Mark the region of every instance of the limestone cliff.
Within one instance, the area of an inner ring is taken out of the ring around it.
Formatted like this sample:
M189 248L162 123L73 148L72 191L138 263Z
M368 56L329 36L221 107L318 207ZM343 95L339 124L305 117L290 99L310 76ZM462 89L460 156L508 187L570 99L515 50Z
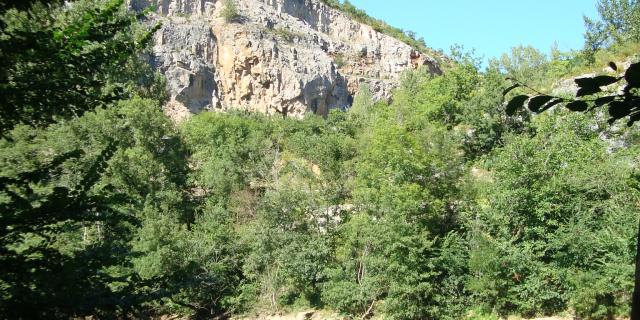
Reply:
M389 36L379 33L369 26L354 21L347 15L316 0L235 0L240 17L230 24L220 17L223 6L222 0L128 0L132 10L141 10L153 5L158 9L153 19L162 20L163 26L156 36L152 63L167 76L172 102L168 105L169 112L179 113L187 110L194 113L207 109L238 109L262 112L268 114L281 113L298 118L308 111L324 114L331 108L347 108L362 84L367 83L377 99L388 98L402 71L424 65L433 73L441 73L436 60Z

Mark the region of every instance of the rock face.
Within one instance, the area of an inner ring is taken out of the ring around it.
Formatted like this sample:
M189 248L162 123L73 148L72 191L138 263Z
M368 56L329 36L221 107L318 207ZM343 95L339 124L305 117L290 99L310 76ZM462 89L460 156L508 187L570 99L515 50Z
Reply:
M390 98L391 89L398 84L400 74L405 70L425 66L433 73L441 73L435 59L417 51L405 43L375 31L371 27L354 21L345 14L327 6L317 0L235 0L240 17L228 24L220 15L224 5L222 0L129 0L129 7L138 11L153 5L158 9L153 19L163 22L162 28L156 35L153 57L153 64L166 75L172 100L169 104L169 113L180 114L188 110L192 114L204 110L223 110L236 109L299 117L310 111L325 115L331 108L347 108L362 84L368 84L376 99Z

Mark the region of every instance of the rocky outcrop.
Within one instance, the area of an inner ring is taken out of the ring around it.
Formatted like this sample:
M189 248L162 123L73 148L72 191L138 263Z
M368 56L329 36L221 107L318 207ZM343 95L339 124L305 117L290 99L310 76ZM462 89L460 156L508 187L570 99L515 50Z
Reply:
M554 95L571 97L575 97L580 87L575 83L576 79L585 78L591 78L600 74L616 76L617 77L623 76L625 71L630 67L633 62L637 60L636 56L633 57L629 58L622 62L615 62L619 69L615 70L608 66L604 68L599 72L595 72L583 74L562 80L556 83L553 88L552 93ZM617 92L621 95L624 85L619 83L616 83L602 89L606 91L611 92Z
M377 32L371 27L354 21L343 13L327 6L317 0L235 0L240 16L230 24L220 17L224 1L216 0L128 0L132 10L142 10L152 5L158 9L154 18L163 22L162 29L157 33L153 50L153 64L166 75L171 96L171 112L181 113L180 109L194 113L208 109L226 110L237 109L273 114L280 113L288 116L301 117L308 111L325 115L331 108L347 108L362 84L368 84L375 98L386 100L404 70L425 66L433 73L441 73L436 60L391 37Z

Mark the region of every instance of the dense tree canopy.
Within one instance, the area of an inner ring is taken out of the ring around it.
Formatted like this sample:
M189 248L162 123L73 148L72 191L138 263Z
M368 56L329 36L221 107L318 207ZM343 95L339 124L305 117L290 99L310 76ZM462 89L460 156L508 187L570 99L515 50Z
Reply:
M0 143L0 225L1 302L0 313L9 318L65 317L75 315L126 313L141 303L144 295L137 295L132 276L125 270L129 259L127 241L133 235L128 231L138 222L128 209L134 202L132 198L109 180L112 163L122 158L126 150L138 150L153 154L158 141L150 142L168 126L154 121L153 113L158 114L159 96L152 88L162 88L163 84L149 69L142 66L137 55L148 41L150 32L137 25L135 18L124 11L123 1L78 1L68 6L53 2L8 3L1 13L0 55L3 61L0 73L0 135L4 137ZM120 120L136 115L143 121L135 123ZM71 119L93 110L87 117Z

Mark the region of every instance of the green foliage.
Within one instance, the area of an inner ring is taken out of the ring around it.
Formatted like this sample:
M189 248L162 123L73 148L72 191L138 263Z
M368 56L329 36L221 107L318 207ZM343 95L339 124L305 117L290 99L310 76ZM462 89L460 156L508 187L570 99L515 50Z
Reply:
M25 126L17 126L8 136L11 140L2 140L0 167L0 176L9 182L2 187L3 252L2 313L8 315L38 317L49 315L57 317L93 314L112 315L137 309L152 296L129 267L133 253L130 243L134 238L136 226L143 217L134 213L146 208L149 202L176 207L181 200L179 194L175 196L175 185L180 179L178 170L173 174L168 174L167 166L180 167L173 155L176 150L159 139L169 133L167 122L154 101L135 99L121 102L109 108L87 113L82 117L63 124L54 124L46 129L35 131ZM117 308L112 302L119 300Z
M370 26L375 30L399 40L422 52L427 52L434 53L433 50L427 47L424 38L416 38L415 32L403 30L389 25L382 20L376 19L370 16L363 10L357 8L347 0L343 1L342 3L338 0L322 0L322 2L331 7L339 10L347 14L351 18L359 22Z
M339 69L345 66L347 62L346 62L344 54L340 53L338 53L334 58L334 62L337 68Z
M636 62L630 65L621 77L605 75L577 78L573 81L579 88L574 99L543 94L533 89L514 78L509 79L516 84L504 91L502 95L507 95L511 90L521 87L533 91L534 95L521 94L512 98L505 108L508 115L512 115L526 104L529 110L536 113L543 112L554 106L561 104L571 111L578 112L583 112L597 108L607 107L610 118L608 123L612 124L621 119L628 118L627 126L631 127L636 121L640 120L640 99L639 95L640 83L640 63ZM627 84L622 87L621 92L602 95L605 87L620 83L624 80ZM617 64L610 62L609 66L614 70L618 70Z
M226 21L224 22L230 23L235 22L239 17L239 13L236 5L235 0L224 0L223 3L223 8L221 12L221 17Z
M621 147L638 138L635 130L625 135L583 115L558 112L537 116L523 110L524 104L538 113L567 100L549 95L528 96L521 82L510 87L504 76L527 79L547 90L558 79L584 68L588 61L580 53L553 51L549 57L529 47L519 47L480 71L478 59L456 47L452 51L455 64L437 78L424 69L405 73L391 103L375 102L370 88L363 86L348 111L333 110L325 119L311 115L299 120L240 113L204 112L177 126L161 114L165 82L134 56L150 35L120 8L121 1L77 1L71 6L37 4L28 12L18 2L2 3L1 53L8 63L3 66L3 90L16 89L8 96L20 112L17 118L3 112L6 119L0 151L0 318L149 317L172 314L204 318L220 318L248 312L284 312L299 308L331 309L351 318L418 319L497 319L497 315L552 315L570 310L583 319L606 319L626 314L629 307L638 193L629 177L637 168L638 149ZM626 91L600 103L613 108L612 118L637 117L637 68L635 64L625 74ZM327 0L328 4L385 33L419 42L413 36L373 19L347 2ZM600 94L601 88L623 79L598 76L579 80L582 94ZM231 22L238 17L233 0L223 4ZM38 50L18 50L22 33ZM37 98L49 84L57 90L54 97ZM28 78L35 71L52 72L51 78ZM504 106L501 98L511 93L521 97ZM586 108L583 102L567 105L572 111ZM47 54L52 55L40 65L31 63ZM290 41L297 35L275 30ZM616 109L614 101L629 109Z
M367 84L360 85L360 87L358 92L354 98L352 105L348 111L349 122L354 126L360 127L364 127L368 125L374 119L376 110L377 111L381 109L376 108L375 101L370 88Z
M622 76L601 75L578 78L574 80L579 89L575 94L576 98L567 98L544 94L515 79L511 79L515 84L504 91L502 95L507 95L512 90L522 87L534 92L534 95L521 94L511 98L505 108L507 114L512 115L526 104L529 110L536 113L545 111L556 105L563 105L572 112L585 112L598 108L607 107L609 115L609 125L615 124L618 120L628 118L627 126L632 127L634 123L640 120L640 100L638 96L640 85L640 63L635 62L629 66ZM578 275L572 279L574 287L583 294L573 296L571 301L578 315L583 315L590 318L610 318L625 311L623 306L627 303L631 305L631 319L637 319L640 315L640 229L638 229L636 248L635 284L633 288L632 301L626 302L627 297L622 290L616 293L616 289L626 286L625 278L618 278L606 277L607 280L600 279L594 274L605 275L610 268L601 271L579 270L573 273ZM626 220L617 218L627 226L636 224L637 216ZM616 93L607 92L603 94L608 86L618 85L620 89ZM609 68L615 72L619 71L616 62L609 62ZM612 256L616 258L623 255L622 250ZM530 307L528 312L540 312ZM617 265L621 265L625 260L621 258ZM563 301L562 295L558 295L556 299ZM553 306L544 306L542 312L548 312L545 308ZM589 190L578 190L588 194ZM542 266L538 273L544 273ZM629 275L633 272L629 265ZM615 203L609 205L615 208ZM606 285L613 283L613 287ZM554 291L550 287L547 291ZM629 281L628 288L632 287ZM590 280L590 285L585 284Z
M599 0L597 6L599 19L595 20L584 16L586 29L585 38L585 48L591 55L600 49L606 48L612 45L627 42L640 42L640 4L635 0Z
M393 106L376 106L370 102L365 87L349 112L351 121L356 122L360 135L358 141L359 151L354 163L355 177L351 201L354 208L337 230L335 257L326 272L328 278L323 285L322 301L348 314L364 317L374 314L384 314L385 318L416 319L433 317L455 319L464 313L468 303L464 291L466 268L466 246L458 231L456 202L460 195L459 183L462 175L463 153L457 148L460 136L447 129L448 117L440 117L440 97L449 94L443 82L460 89L459 97L468 97L459 73L447 79L432 79L425 73L407 75L401 89L396 92Z
M295 32L288 29L286 28L280 27L271 30L275 36L284 40L287 42L292 42L296 39L300 39L304 38L304 35L300 33Z
M139 233L140 237L135 243L135 247L142 256L134 261L135 268L144 279L165 279L156 289L168 291L161 303L154 303L154 308L166 312L176 312L204 317L221 314L231 310L240 311L243 306L230 298L235 295L242 278L239 272L242 248L238 244L237 237L227 213L218 206L207 204L196 217L190 229L176 219L176 214L156 209L150 212L151 216L147 217ZM243 305L248 301L241 301Z
M485 161L485 167L491 174L480 188L479 206L467 220L472 231L470 266L474 278L470 283L470 288L478 300L504 315L516 313L528 316L556 314L572 307L580 317L595 318L624 315L630 298L627 294L633 284L633 248L636 222L638 217L635 202L638 195L625 180L633 169L631 160L625 152L609 154L607 146L593 131L582 129L588 127L589 122L585 116L543 118L536 122L536 137L512 136L507 146Z
M547 57L542 53L536 49L530 46L526 47L522 46L512 48L510 55L504 54L502 56L498 61L504 73L509 77L517 79L527 79L527 83L531 85L538 86L542 83L548 82L547 73L548 75L549 62Z
M584 52L574 51L566 52L562 52L554 45L551 49L551 54L547 55L532 47L528 46L520 46L512 48L510 53L503 54L499 59L491 60L490 64L492 68L499 68L503 74L509 78L516 79L525 83L529 86L545 91L552 91L558 82L579 74L591 72L593 68L590 63Z
M134 55L146 46L151 33L137 25L134 16L122 12L123 0L105 1L78 1L72 6L57 6L48 7L39 3L34 4L28 11L8 10L0 15L0 24L4 26L0 34L0 56L3 61L0 72L0 137L19 123L34 125L50 124L57 119L80 115L84 112L133 95L130 79L135 79L135 69L121 67L131 65L137 59Z
M131 172L141 167L116 167L128 157L147 160L148 168L160 168L176 159L164 156L155 137L166 132L167 122L158 110L164 83L138 60L137 56L148 42L151 33L138 26L135 18L123 10L123 1L78 1L69 7L53 1L49 7L38 3L28 6L16 6L1 13L0 51L4 62L0 71L2 97L0 119L2 130L0 144L0 219L2 223L0 246L2 270L0 280L0 315L11 318L60 318L90 315L108 317L135 312L152 296L129 266L132 253L130 245L139 218L131 211L140 207L140 201L154 194L155 185L140 181L118 188L126 176L144 179L144 175ZM161 177L156 182L166 183L177 176Z

